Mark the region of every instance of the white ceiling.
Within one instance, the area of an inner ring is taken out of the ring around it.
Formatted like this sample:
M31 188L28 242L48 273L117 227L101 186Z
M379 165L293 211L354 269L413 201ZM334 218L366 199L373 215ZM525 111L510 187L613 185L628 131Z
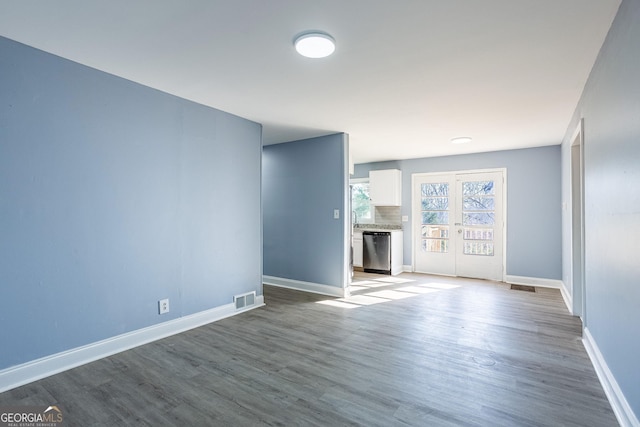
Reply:
M143 0L0 0L0 35L125 78L262 123L265 144L289 141L336 132L348 132L355 163L560 144L596 57L621 0ZM292 42L295 35L310 28L326 31L337 40L336 54L326 59L307 59L296 54ZM448 142L454 136L473 136L473 143L455 146Z

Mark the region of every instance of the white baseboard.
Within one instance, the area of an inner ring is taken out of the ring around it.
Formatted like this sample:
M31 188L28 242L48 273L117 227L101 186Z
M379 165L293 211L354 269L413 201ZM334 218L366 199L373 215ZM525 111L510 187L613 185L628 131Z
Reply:
M413 266L411 265L403 265L402 267L402 271L405 272L413 272Z
M584 328L583 342L587 352L594 366L596 372L619 423L623 427L636 427L640 426L640 422L631 408L614 377L588 328Z
M142 345L232 316L260 307L265 305L263 295L257 295L256 304L241 310L236 310L233 303L161 323L83 346L48 356L6 369L0 371L0 393L94 361Z
M507 283L521 285L533 286L550 288L561 289L564 283L560 280L541 278L527 277L523 276L505 275L504 281Z
M562 286L560 288L561 294L568 310L572 315L575 315L573 311L573 306L572 295L568 292L564 282L562 282Z
M264 275L263 278L263 283L269 285L292 289L302 291L331 296L342 298L348 296L348 288L343 288L315 283L295 280Z

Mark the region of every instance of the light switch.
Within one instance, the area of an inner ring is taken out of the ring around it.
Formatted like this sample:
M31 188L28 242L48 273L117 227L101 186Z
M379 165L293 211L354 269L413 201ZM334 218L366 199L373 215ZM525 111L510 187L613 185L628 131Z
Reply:
M409 219L408 215L403 215L402 218L402 222L408 222L409 220Z
M340 217L340 210L338 209L334 209L334 213L333 218L335 219L339 219Z

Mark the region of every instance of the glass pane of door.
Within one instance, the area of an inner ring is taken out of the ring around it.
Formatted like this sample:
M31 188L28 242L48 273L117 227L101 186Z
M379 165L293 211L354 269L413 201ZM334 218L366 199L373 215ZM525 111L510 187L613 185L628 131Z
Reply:
M490 180L482 181L466 181L462 182L462 194L463 192L462 209L463 241L464 239L463 251L464 255L494 256L494 243L493 241L494 231L492 227L495 223L495 188L494 181Z
M421 243L420 247L423 252L430 252L447 253L449 250L449 188L449 183L444 183L425 183L421 184Z

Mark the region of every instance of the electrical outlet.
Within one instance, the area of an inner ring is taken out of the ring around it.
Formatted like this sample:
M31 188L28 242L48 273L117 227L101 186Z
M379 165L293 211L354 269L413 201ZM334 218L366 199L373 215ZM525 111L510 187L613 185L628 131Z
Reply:
M169 299L158 300L158 306L159 314L164 314L169 312Z

